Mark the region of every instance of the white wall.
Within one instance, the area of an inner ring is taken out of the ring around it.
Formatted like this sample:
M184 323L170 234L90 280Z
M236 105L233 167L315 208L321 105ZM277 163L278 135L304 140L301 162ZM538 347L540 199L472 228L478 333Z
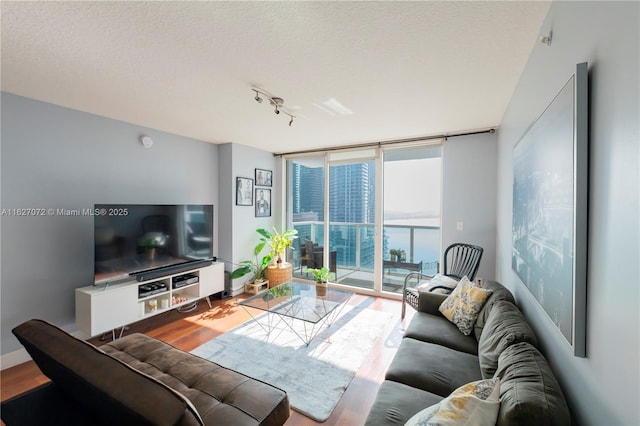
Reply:
M205 203L214 205L214 254L217 253L218 178L217 163L218 147L215 145L29 99L2 92L1 162L1 208L60 208L75 209L92 208L95 203L156 203L160 204ZM75 330L74 289L93 283L93 218L89 216L12 217L4 215L1 219L2 268L0 281L1 301L1 335L2 355L22 347L9 331L22 322L32 318L42 318L71 331ZM138 140L143 133L155 139L155 146L146 150Z
M547 356L563 387L577 424L610 425L640 425L640 330L639 267L640 263L639 204L640 89L639 80L640 2L559 2L552 3L540 34L553 30L551 47L536 43L503 119L498 137L498 238L497 269L499 280L510 288L533 326ZM514 145L574 72L576 63L589 62L590 101L589 231L587 301L587 358L577 358L554 325L511 268L512 181L513 177L512 154Z
M483 247L484 251L477 277L487 279L495 279L496 243L496 213L497 139L496 134L481 134L449 138L445 142L443 148L443 189L441 235L443 250L451 244L457 242L469 243ZM463 222L463 231L457 231L457 222Z

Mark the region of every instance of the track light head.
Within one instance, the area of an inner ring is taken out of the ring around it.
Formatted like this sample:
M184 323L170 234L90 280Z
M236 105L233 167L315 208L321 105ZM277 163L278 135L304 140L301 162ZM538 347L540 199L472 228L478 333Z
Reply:
M253 88L250 90L254 91L255 95L254 100L259 103L262 103L265 98L269 101L270 105L274 107L274 113L278 116L281 112L280 108L283 108L284 99L277 97L272 96L258 89ZM289 126L293 125L293 119L295 118L287 109L283 109L284 114L290 116Z
M256 102L261 103L262 103L263 99L260 97L260 93L256 90L254 89L255 94L256 94L254 98Z

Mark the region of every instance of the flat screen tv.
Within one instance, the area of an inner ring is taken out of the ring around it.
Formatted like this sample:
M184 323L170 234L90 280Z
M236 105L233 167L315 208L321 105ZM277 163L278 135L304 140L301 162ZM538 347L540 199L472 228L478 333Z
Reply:
M135 276L139 279L150 272L175 269L211 259L213 255L213 205L200 204L178 205L108 204L95 204L94 209L94 284L113 282Z

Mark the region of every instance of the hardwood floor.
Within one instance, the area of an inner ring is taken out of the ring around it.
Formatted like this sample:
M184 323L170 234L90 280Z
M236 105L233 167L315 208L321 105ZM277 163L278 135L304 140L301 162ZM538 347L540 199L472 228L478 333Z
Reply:
M375 298L355 294L348 303L355 305L369 301L371 309L393 313L394 317L365 360L330 417L326 422L320 423L292 410L286 425L360 425L364 423L379 386L400 342L405 327L410 321L412 313L408 312L404 321L400 320L400 302L383 298ZM244 297L240 296L236 298L221 300L212 299L212 309L204 301L200 301L197 309L189 313L180 313L174 310L131 325L124 334L139 332L164 341L186 351L190 351L213 338L250 319L249 314L236 303ZM1 400L3 401L48 381L40 372L33 362L30 361L2 371L0 375ZM107 342L97 337L88 341L98 346Z

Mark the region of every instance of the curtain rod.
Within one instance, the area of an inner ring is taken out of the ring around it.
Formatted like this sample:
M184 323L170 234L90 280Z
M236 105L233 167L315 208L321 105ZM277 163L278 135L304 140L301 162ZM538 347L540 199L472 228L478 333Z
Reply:
M274 153L273 156L281 156L293 154L302 154L322 152L335 151L349 149L372 147L376 147L388 145L430 140L439 139L447 140L448 138L481 134L487 133L491 134L495 133L494 127L486 130L450 134L446 135L438 135L400 139L376 142L364 143L325 148L321 148L288 152Z

